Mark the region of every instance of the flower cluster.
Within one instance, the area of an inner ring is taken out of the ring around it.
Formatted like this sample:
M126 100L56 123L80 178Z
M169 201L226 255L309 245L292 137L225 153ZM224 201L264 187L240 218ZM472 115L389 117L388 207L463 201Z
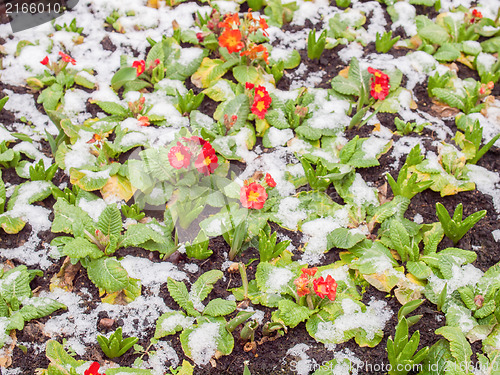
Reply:
M372 76L370 81L371 85L370 89L370 93L373 98L377 100L384 100L388 94L390 88L388 75L387 75L379 70L368 67L368 71Z
M479 94L482 95L489 95L494 87L494 85L493 81L491 81L486 84L481 84L481 86L479 90Z
M240 190L240 201L243 207L253 209L262 209L268 197L268 195L266 191L266 187L274 188L277 184L269 173L267 173L264 178L264 182L258 182L246 180Z
M84 375L106 375L103 373L101 374L97 371L99 371L100 366L98 362L93 362L87 370L85 370Z
M143 60L137 60L133 62L132 67L136 69L136 77L138 77L146 71L146 62ZM157 59L148 67L148 71L152 71L154 68L160 64L160 61L161 60Z
M254 87L256 86L252 83L246 82L246 90L252 90L255 88L253 96L253 103L251 107L252 113L256 115L260 119L264 119L268 109L272 103L272 99L269 94L265 87L261 86Z
M470 19L470 23L475 23L479 21L479 20L483 18L483 16L481 12L476 9L473 9L472 12L472 18Z
M70 56L62 52L58 52L61 57L61 61L58 63L50 63L49 58L48 56L44 56L46 57L40 61L40 63L48 68L52 71L56 73L60 72L62 70L70 63L75 66L77 61Z
M169 152L168 155L169 162L172 167L176 169L186 169L190 166L192 161L194 160L194 167L201 173L207 176L213 173L218 166L218 158L215 153L215 151L210 143L201 138L196 136L193 136L189 138L183 137L182 140L185 143L177 142L177 145L172 147Z
M249 59L252 60L263 59L267 65L268 63L269 52L265 46L250 41L248 37L250 34L259 32L257 30L262 30L264 36L268 36L267 30L268 26L264 18L259 17L259 19L254 18L250 10L245 16L241 22L237 14L227 14L222 22L217 23L222 32L219 37L219 46L227 48L229 53L240 52L240 56L245 56Z
M311 268L303 268L301 274L298 278L294 280L294 283L297 288L297 295L300 297L307 295L311 293L311 289L313 289L316 295L322 299L326 298L327 296L330 301L334 301L336 297L337 285L336 281L329 274L325 280L322 276L318 278L313 278L317 271L317 267Z

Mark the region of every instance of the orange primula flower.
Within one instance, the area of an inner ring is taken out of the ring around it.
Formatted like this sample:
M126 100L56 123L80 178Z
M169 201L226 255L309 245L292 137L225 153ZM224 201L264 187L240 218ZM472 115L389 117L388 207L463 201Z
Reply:
M269 34L266 30L268 29L268 25L264 18L260 18L259 20L259 24L263 33L264 36L269 36Z
M244 43L242 41L242 36L240 30L237 29L233 30L227 30L223 32L219 38L219 43L221 47L226 47L229 53L238 52L244 47Z
M310 293L309 284L309 280L307 276L305 275L301 275L300 277L294 280L294 284L297 288L297 294L300 298L301 297Z
M233 13L235 14L227 14L223 22L219 22L218 27L227 30L225 31L230 30L235 26L239 26L240 25L240 21L237 13Z
M257 55L262 52L261 58L267 63L265 64L269 64L268 58L269 54L266 47L262 45L253 45L251 48L245 51L240 53L240 56L247 56L249 59L254 60L260 57Z

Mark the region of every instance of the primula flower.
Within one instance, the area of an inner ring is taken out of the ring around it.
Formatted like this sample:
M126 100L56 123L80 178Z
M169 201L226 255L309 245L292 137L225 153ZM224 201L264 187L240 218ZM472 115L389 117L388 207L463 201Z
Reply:
M254 88L255 86L255 85L249 82L246 82L245 84L245 88L248 90L250 90Z
M140 126L148 126L150 125L149 118L146 116L140 116L139 118L138 116L138 121Z
M215 153L215 151L212 147L211 144L207 142L203 145L202 149L195 162L195 166L199 172L207 176L213 173L218 166L218 158Z
M264 119L268 109L272 101L271 97L268 95L263 97L259 96L256 95L253 104L251 108L252 113L256 115L259 119ZM257 93L257 88L256 91Z
M207 143L209 143L202 138L197 136L191 136L190 138L184 137L182 137L182 140L188 144L190 146L194 146L199 145L203 146Z
M168 158L171 166L176 169L186 168L190 165L191 157L192 156L188 149L184 146L180 145L181 146L175 146L171 148L168 154Z
M240 30L236 29L234 30L230 29L223 32L219 38L219 43L221 47L226 47L229 53L238 52L244 47L244 43L242 41L242 36Z
M276 183L272 176L268 173L265 176L265 181L268 186L272 188L276 186Z
M64 62L71 63L72 65L76 65L76 60L75 60L70 56L62 52L59 52L59 54Z
M268 196L265 189L261 184L255 182L251 182L253 183L243 185L240 190L240 201L243 207L247 208L256 209L262 209L266 200Z
M315 275L317 271L317 267L314 267L310 268L301 268L302 276L309 276L311 277Z
M97 362L93 362L87 370L85 370L84 375L106 375L104 374L100 374L98 371L100 367L99 363Z
M229 30L233 28L233 26L239 26L240 22L239 17L237 13L233 13L235 14L227 14L223 22L218 23L219 28L223 28L226 30L230 29Z
M309 282L308 276L302 275L300 277L294 280L294 284L297 288L297 293L299 297L301 297L310 293L310 289L308 288Z
M262 56L260 57L267 63L265 64L269 64L268 58L269 56L269 52L268 54L267 48L262 45L254 45L249 49L245 51L240 53L240 56L247 56L249 59L254 60L258 58L258 54L262 52Z
M476 9L475 8L472 12L472 17L476 18L480 19L478 18L483 18L483 14L479 11ZM475 22L476 22L476 20L472 21Z
M256 87L255 92L255 96L258 97L256 96L264 97L269 96L267 89L263 86L260 85Z
M313 285L315 293L321 298L323 299L327 297L332 301L334 301L336 297L337 284L330 274L326 279L326 280L322 277L313 280Z
M47 55L43 60L42 60L39 62L43 65L48 65L49 61L49 59Z
M137 77L144 73L145 69L145 61L143 60L137 60L139 61L134 61L132 65L133 68L136 68L136 75Z
M268 32L266 30L268 27L267 22L262 18L259 19L259 24L263 33L264 36L269 36Z
M374 69L369 66L368 72L373 75L371 78L371 84L370 93L373 98L377 100L384 100L389 92L390 85L389 84L389 76L379 70Z

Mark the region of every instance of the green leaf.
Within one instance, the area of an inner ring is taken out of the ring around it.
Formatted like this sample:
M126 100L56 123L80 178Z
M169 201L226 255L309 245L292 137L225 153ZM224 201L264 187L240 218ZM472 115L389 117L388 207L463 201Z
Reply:
M432 43L441 45L449 41L450 37L446 29L442 26L428 19L426 16L420 15L415 18L416 23L417 27L418 33L420 37L426 39Z
M35 202L43 200L51 195L54 185L48 181L28 181L18 185L17 185L12 195L9 200L7 207L8 210L12 210L16 204L23 205L31 204Z
M194 302L202 301L207 298L208 295L212 290L216 282L223 277L223 273L218 270L211 270L198 277L195 283L191 286L190 294L189 292L190 299Z
M408 255L405 249L406 246L410 245L410 238L408 232L404 226L400 221L396 220L392 220L390 224L390 236L391 242L394 248L398 253L403 261L406 261Z
M83 227L92 234L94 230L93 221L87 213L79 207L69 204L64 198L58 198L57 201L53 207L54 213L54 219L51 230L55 233L65 232L64 233L74 234L77 226Z
M178 305L185 310L189 315L193 315L195 316L200 314L194 309L193 303L190 298L186 285L182 282L177 281L169 277L167 281L167 288L171 296Z
M107 258L104 257L91 260L87 268L87 273L90 280L99 288L104 290L105 292L110 293L117 292L124 289L128 286L129 282L127 271L121 266L120 262L113 257Z
M1 215L0 216L0 226L6 233L11 234L15 234L20 232L24 227L26 223L23 219L18 217L14 217L11 213L8 212Z
M159 58L160 62L164 62L165 58L164 47L164 43L156 43L155 45L151 47L150 52L149 50L145 63L147 68L154 64L155 60Z
M278 315L280 319L284 322L287 327L294 328L300 323L306 320L313 314L317 311L313 310L309 310L307 307L298 305L292 301L286 299L282 299L278 304Z
M330 232L327 236L327 249L336 248L345 249L349 249L367 237L363 234L357 233L352 233L350 229L344 228L338 228Z
M104 111L108 114L122 117L126 117L128 113L128 111L120 105L114 102L104 101L97 101L96 104Z
M157 339L170 335L172 335L179 331L192 325L194 320L195 319L187 316L181 311L173 311L162 314L159 318L156 323L156 328L154 338Z
M23 265L14 268L4 273L1 279L0 286L0 294L4 300L10 303L17 303L21 302L27 298L30 298L32 294L31 289L29 285L30 280L30 276L27 270L27 267Z
M89 257L92 259L97 259L103 257L104 255L103 251L95 244L90 242L84 238L78 237L68 241L64 246L61 253L64 255L68 256L74 260L83 259L81 258Z
M136 79L136 68L130 67L124 67L117 71L114 75L111 80L111 85L112 87L115 91L120 89L124 84L130 81L132 81Z
M261 76L257 70L254 66L246 66L238 65L233 68L233 74L235 78L240 84L245 85L246 81L254 84L259 84L261 80Z
M472 351L470 345L461 330L457 327L443 326L435 331L436 334L444 336L450 343L450 350L453 357L459 363L470 363L470 358L472 355Z
M19 310L25 322L32 320L37 319L49 315L55 311L61 309L66 309L65 305L55 300L49 298L43 297L32 297L23 301L23 307Z
M465 103L463 98L460 97L450 89L438 88L432 88L432 94L442 101L450 106L464 111L466 107L466 103Z
M117 208L116 204L112 204L107 206L102 212L99 218L97 225L98 229L105 235L112 235L117 236L120 234L122 227L122 222L121 213L119 209Z
M226 113L230 119L232 115L236 115L237 119L232 128L232 131L236 131L245 125L246 120L249 113L249 100L246 94L240 94L233 99L227 102L224 108L221 118L223 118Z
M219 316L224 316L230 314L236 310L236 301L230 301L219 298L217 298L210 301L207 305L203 311L203 315L209 315L214 317Z
M83 87L90 89L94 89L95 87L95 83L89 80L89 79L82 75L78 74L77 73L74 77L75 83Z
M407 265L407 270L412 274L419 279L424 280L425 280L430 276L432 275L432 271L430 267L427 266L424 262L420 261L408 261L406 267Z
M64 375L69 374L67 369L69 365L69 367L75 369L80 366L85 362L81 361L75 359L66 352L61 344L54 340L49 340L46 345L46 356L50 361L51 365L62 372L54 373L54 375Z
M185 354L199 365L203 365L207 364L212 356L218 351L223 355L227 355L231 353L234 347L234 337L225 329L226 321L222 318L207 317L207 321L185 329L180 336L180 340ZM212 347L211 342L215 339L216 348ZM197 344L193 347L194 341Z
M460 49L456 47L456 45L449 43L445 43L440 47L434 55L433 55L435 59L441 62L446 62L453 61L460 57L461 55Z

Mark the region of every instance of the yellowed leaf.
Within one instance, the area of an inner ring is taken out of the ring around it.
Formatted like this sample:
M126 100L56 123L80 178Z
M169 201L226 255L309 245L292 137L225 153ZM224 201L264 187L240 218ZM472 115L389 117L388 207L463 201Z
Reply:
M57 288L63 289L68 291L72 291L73 287L73 281L76 275L80 269L82 264L78 263L73 265L69 257L66 257L61 267L60 271L51 278L49 287L50 291L54 291Z
M0 367L4 368L8 368L12 363L12 352L17 342L17 337L15 331L16 330L12 330L10 334L11 339L12 337L12 342L8 346L4 346L2 352L0 356Z
M104 200L107 201L122 200L127 201L131 199L136 190L130 183L127 179L119 175L115 175L110 177L105 185L100 190Z
M348 78L349 66L339 71L338 75L343 77L347 79Z
M160 4L159 5L159 0L148 0L147 5L149 7L157 9L159 8Z

